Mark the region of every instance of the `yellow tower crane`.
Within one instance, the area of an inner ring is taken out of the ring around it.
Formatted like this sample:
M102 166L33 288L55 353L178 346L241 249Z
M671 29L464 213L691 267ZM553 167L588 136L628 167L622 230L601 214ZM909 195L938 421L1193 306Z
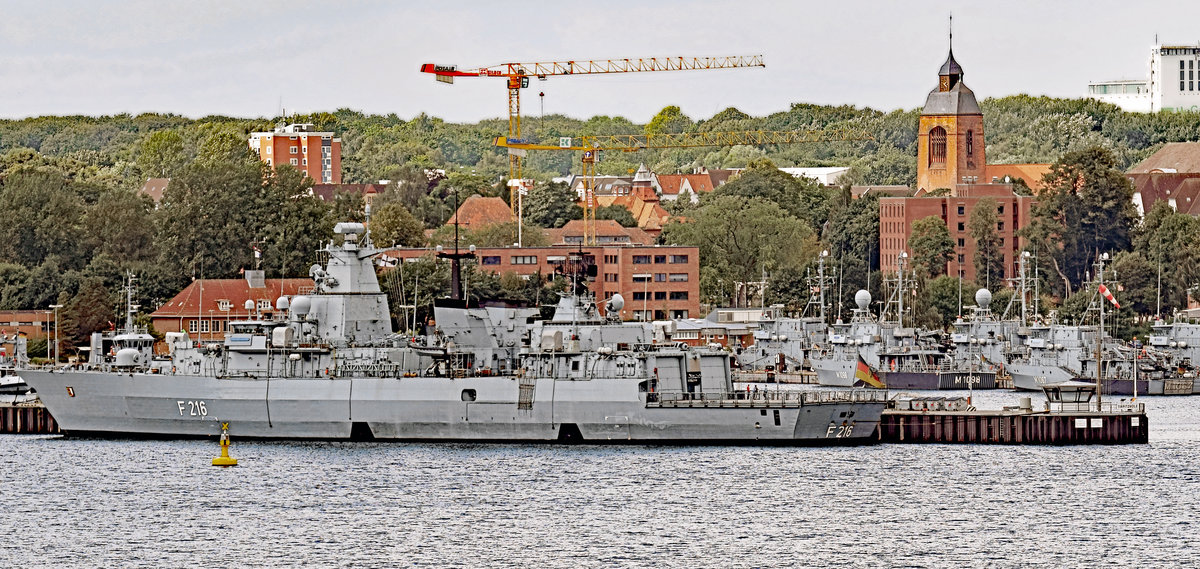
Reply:
M582 151L582 175L584 179L583 209L584 213L584 245L596 245L595 198L593 188L595 165L599 158L599 151L614 150L630 152L645 149L681 148L715 146L786 144L874 140L873 136L864 130L845 128L829 128L819 130L787 131L694 132L690 133L586 136L576 138L562 137L557 145L514 142L503 137L495 138L495 146L519 150L555 150Z
M606 74L641 72L722 69L756 67L766 67L762 55L748 56L643 58L522 63L504 63L492 66L460 71L456 65L423 64L420 72L434 74L437 81L452 84L456 77L501 77L507 79L509 120L507 140L515 144L529 142L522 138L520 119L520 89L528 87L530 76L543 80L551 76ZM519 179L521 175L521 152L510 153L510 179ZM510 203L515 203L515 195L510 195Z

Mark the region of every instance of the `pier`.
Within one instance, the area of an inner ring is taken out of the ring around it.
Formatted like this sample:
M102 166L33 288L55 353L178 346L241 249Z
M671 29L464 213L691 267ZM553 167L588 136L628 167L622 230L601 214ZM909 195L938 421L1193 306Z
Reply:
M1046 387L1047 400L1040 409L1034 410L1030 397L1022 398L1020 405L996 410L975 410L963 398L921 397L893 399L881 417L878 440L885 443L1011 444L1034 445L1133 444L1148 444L1149 424L1144 404L1132 402L1106 403L1099 405L1092 401L1094 385L1073 385L1068 387Z
M39 403L17 402L10 396L5 399L0 399L0 434L58 434L59 430L56 422L44 406Z

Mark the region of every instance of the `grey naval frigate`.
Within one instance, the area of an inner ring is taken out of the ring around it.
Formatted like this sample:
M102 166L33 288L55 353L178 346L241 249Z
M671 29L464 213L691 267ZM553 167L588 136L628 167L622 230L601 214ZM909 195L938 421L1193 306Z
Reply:
M276 301L280 318L234 321L222 342L200 343L180 331L165 335L169 357L155 358L148 335L133 329L131 317L101 361L69 369L32 369L22 372L67 435L89 436L201 437L218 435L224 422L233 436L272 439L790 444L861 444L873 442L887 393L867 390L745 392L734 387L727 351L654 343L651 323L626 323L604 316L588 294L565 294L550 319L538 320L536 308L480 306L452 298L435 305L433 331L419 338L393 333L386 296L379 287L373 260L377 254L362 224L338 223L333 240L324 249L328 262L311 267L312 292ZM618 314L622 300L618 295L605 304L605 314Z

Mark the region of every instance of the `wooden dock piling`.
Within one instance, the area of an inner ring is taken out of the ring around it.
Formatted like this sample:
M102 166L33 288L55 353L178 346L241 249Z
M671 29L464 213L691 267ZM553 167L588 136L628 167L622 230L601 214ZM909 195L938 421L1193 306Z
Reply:
M1084 444L1144 444L1148 442L1149 425L1146 413L1136 412L1038 411L903 411L888 409L882 416L879 431L879 441L887 443L1015 444L1077 445Z
M56 422L44 406L37 404L0 404L0 434L58 434L59 430Z

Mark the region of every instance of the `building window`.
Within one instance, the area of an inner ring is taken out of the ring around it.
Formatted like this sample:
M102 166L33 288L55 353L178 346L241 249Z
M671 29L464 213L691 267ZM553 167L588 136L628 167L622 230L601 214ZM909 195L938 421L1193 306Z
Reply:
M198 330L198 322L194 320L190 320L188 323L188 331L191 333L196 333Z
M266 146L266 154L271 154L272 152L272 147L268 146L267 148Z
M931 130L929 136L929 160L931 164L940 163L944 163L946 158L946 130L939 126Z
M649 264L651 257L648 255L634 255L632 259L633 264Z
M654 263L659 264L666 263L666 256L664 255L655 255L654 258Z
M515 265L528 265L537 264L537 256L513 256L511 259L511 263Z
M294 166L298 165L298 161L296 158L292 158L291 160L290 158L290 163L293 167Z
M647 283L651 281L651 274L634 274L632 277L632 282L637 283Z
M666 291L657 291L655 292L654 293L654 300L665 300L667 296L667 295Z
M202 320L200 323L200 333L208 333L210 326L210 322L207 320Z
M1005 243L1005 239L1002 237L1000 237L999 240L999 244L1002 248L1003 247Z
M1005 214L1004 213L1004 206L1005 205L1001 204L998 207L998 213L1001 215Z
M664 273L658 273L654 274L654 281L657 282L666 282L667 280L667 275Z
M965 230L965 224L962 222L958 222L957 225L957 231L961 232Z
M259 299L256 306L259 311L266 311L271 310L272 307L270 299Z
M675 264L684 264L688 263L688 255L670 255L670 263Z
M670 294L670 300L688 300L688 291L671 291Z
M966 143L966 153L968 157L973 156L973 131L968 129L966 136L965 145Z
M301 150L303 154L307 154L307 146L303 146Z
M290 154L297 154L298 152L298 147L294 146L290 146Z
M958 238L957 241L957 246L961 248L965 246L965 240L962 238Z
M1180 92L1184 90L1184 81L1180 81L1179 88Z
M222 311L229 311L232 306L232 302L227 299L218 300L218 309Z
M957 262L960 264L964 263L964 255L962 254L958 254L957 257ZM960 269L960 276L962 276L962 272Z
M307 158L302 158L302 165L307 166Z
M962 204L957 207L957 215L961 216L965 214L965 208Z
M669 282L688 282L688 273L672 273L669 277Z
M998 225L997 230L1000 231L1004 231L1004 222L998 222Z
M482 256L481 259L481 265L497 265L501 264L501 256Z
M688 310L671 310L671 317L674 319L684 319L688 318Z
M604 278L605 282L618 282L618 274L614 273L606 273Z
M643 302L646 298L646 293L641 291L635 291L632 296L633 300L643 300Z

